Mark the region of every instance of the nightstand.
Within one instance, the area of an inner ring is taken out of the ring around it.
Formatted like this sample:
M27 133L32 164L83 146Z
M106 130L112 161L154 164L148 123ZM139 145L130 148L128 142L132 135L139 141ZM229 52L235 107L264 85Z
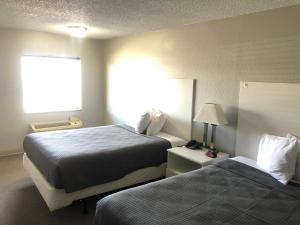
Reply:
M191 150L185 147L177 147L169 149L168 150L168 159L166 173L166 177L177 175L194 170L195 170L213 163L216 162L220 161L224 159L229 158L229 154L221 152L218 152L218 154L216 158L211 158L207 156L206 157L206 153L207 149L197 150Z

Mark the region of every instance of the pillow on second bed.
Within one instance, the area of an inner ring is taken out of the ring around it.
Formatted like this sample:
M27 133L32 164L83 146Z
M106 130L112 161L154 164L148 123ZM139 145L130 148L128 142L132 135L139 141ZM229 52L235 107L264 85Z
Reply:
M295 170L297 157L297 151L296 147L297 141L297 137L290 135L286 137L281 137L269 135L264 135L261 140L259 146L259 150L258 154L257 161L258 166L275 178L280 182L284 184L287 184L295 174Z
M146 134L149 135L154 135L158 133L162 128L164 125L166 121L166 116L160 111L152 110L152 119L147 129Z

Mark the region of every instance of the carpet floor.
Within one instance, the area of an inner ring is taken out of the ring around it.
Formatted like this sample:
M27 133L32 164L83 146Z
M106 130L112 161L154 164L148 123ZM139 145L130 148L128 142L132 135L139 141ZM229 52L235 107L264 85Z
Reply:
M22 155L15 155L17 156L0 157L0 225L93 225L96 202L102 197L95 197L88 199L87 203L89 212L86 214L81 213L83 208L81 203L76 203L68 207L52 212L49 211L45 203L31 179L23 168L22 163Z

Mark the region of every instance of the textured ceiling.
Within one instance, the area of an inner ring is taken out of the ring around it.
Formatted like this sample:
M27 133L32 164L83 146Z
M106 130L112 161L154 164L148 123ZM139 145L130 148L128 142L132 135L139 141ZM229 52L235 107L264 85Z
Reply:
M191 24L211 20L224 18L276 8L300 4L300 0L0 0L0 26L5 27L28 29L58 33L66 33L66 25L82 24L89 27L89 37L103 39L135 33L187 24Z

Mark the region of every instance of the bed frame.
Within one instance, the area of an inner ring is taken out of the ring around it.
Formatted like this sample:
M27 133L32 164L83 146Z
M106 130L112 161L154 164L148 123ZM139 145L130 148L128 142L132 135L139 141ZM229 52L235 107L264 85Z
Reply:
M166 176L165 175L166 163L164 163L157 167L150 167L137 170L128 174L122 178L114 181L86 188L79 191L68 193L65 192L64 189L57 189L52 186L44 177L31 160L27 156L24 152L23 159L23 163L24 167L27 171L31 177L33 181L46 203L50 211L52 211L71 205L74 201L83 199L88 197L118 189L152 180Z

